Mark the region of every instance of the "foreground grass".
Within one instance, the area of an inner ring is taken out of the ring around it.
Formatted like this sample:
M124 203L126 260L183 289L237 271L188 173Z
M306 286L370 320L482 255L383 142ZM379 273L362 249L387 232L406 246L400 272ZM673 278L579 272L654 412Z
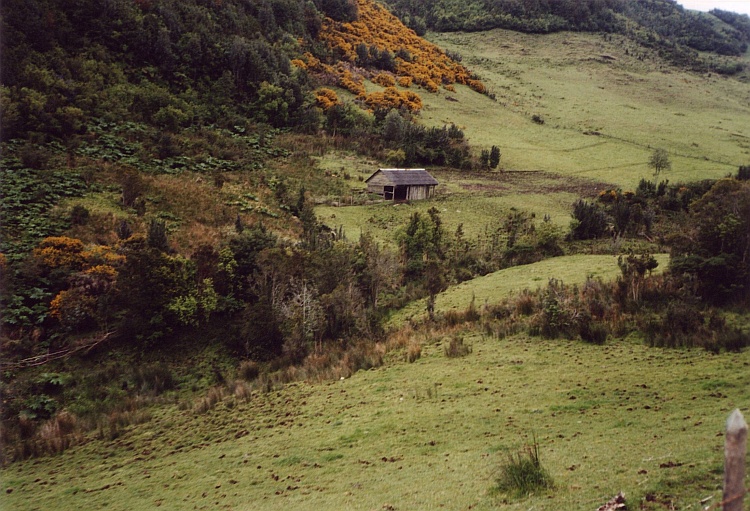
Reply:
M463 358L446 358L441 337L425 337L421 358L411 365L393 357L383 368L358 373L348 380L319 384L297 383L269 393L254 393L250 402L225 401L203 416L170 404L154 410L152 421L132 429L114 441L93 441L58 456L13 464L2 471L2 509L20 510L68 510L235 509L469 509L594 509L621 490L633 504L646 499L680 509L700 509L700 499L720 496L724 420L735 406L747 411L750 404L750 353L713 355L700 351L667 351L651 349L627 340L601 347L565 341L545 341L518 336L499 341L466 334L474 352ZM530 439L533 432L540 445L541 460L556 482L556 488L519 502L492 489L499 465Z
M582 284L588 277L608 281L612 280L620 274L616 255L579 255L552 258L532 264L513 267L502 270L456 285L437 295L435 305L435 312L443 312L466 309L472 301L479 307L486 303L494 304L520 290L527 289L533 290L547 285L550 279L557 279L567 284ZM390 325L398 325L410 319L420 319L426 317L426 298L411 303L393 315L390 320ZM659 263L656 273L667 267L669 259L668 253L654 255Z

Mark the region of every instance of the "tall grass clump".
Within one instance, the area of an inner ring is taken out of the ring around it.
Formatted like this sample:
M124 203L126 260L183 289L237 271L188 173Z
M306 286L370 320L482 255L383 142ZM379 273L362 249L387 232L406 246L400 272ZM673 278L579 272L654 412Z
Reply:
M159 395L168 390L172 390L177 386L173 375L169 368L160 364L154 364L136 368L131 375L131 382L136 391L141 394L155 395Z
M507 461L501 466L496 486L497 490L517 498L522 498L541 490L554 489L554 482L548 471L541 464L538 443L535 438L531 445L525 445L523 449L515 455L510 454Z
M410 364L421 358L422 352L422 346L420 342L416 340L412 340L408 346L406 354L406 359Z
M444 349L445 355L449 358L456 358L463 357L471 353L472 349L471 345L465 344L463 336L453 335L450 339L449 343Z

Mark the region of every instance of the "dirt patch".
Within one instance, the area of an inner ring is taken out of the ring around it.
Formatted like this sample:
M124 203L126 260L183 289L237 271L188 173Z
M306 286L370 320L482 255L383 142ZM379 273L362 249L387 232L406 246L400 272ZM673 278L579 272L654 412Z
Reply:
M505 193L534 193L538 194L567 192L585 198L596 198L600 191L618 187L612 184L573 176L557 174L543 171L506 171L501 173L483 174L476 174L471 177L481 182L465 183L460 184L462 189L473 192L483 192L489 195L499 195Z
M499 192L511 190L510 186L488 183L472 183L470 184L462 184L460 185L462 189L473 192Z

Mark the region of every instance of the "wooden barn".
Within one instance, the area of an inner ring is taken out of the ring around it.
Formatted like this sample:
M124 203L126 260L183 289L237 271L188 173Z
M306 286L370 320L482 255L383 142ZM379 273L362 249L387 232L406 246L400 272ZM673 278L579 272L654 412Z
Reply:
M432 198L438 181L424 169L379 169L366 180L368 192L380 195L386 200L402 201L409 200L419 200Z

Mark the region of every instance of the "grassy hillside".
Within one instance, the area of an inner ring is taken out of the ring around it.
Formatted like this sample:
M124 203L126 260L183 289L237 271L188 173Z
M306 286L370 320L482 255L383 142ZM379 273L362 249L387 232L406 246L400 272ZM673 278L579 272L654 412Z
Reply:
M602 347L559 341L542 341L519 336L500 341L468 334L465 339L474 349L466 358L448 359L443 352L445 337L420 335L414 340L423 344L422 357L411 365L394 358L383 368L358 373L345 381L293 384L269 393L254 392L248 401L230 395L205 414L196 414L190 403L166 404L154 410L151 419L114 440L95 440L55 458L17 463L2 471L2 508L20 511L54 508L63 511L82 509L136 510L203 508L246 510L299 509L454 509L573 510L594 509L622 490L632 509L698 509L703 499L721 500L723 432L725 419L734 407L746 408L750 400L750 352L714 356L701 351L654 350L629 340ZM499 466L534 436L540 441L541 461L554 477L556 489L517 501L492 490Z
M750 88L739 80L685 71L624 37L574 34L526 35L497 30L483 34L429 34L434 46L407 29L386 9L367 0L186 1L78 2L73 9L60 0L11 0L3 4L2 167L0 282L2 305L0 508L19 509L391 509L590 509L622 490L644 508L688 508L719 492L722 423L731 408L749 406L747 306L750 301L750 184L745 181L750 157ZM365 193L364 179L379 166L428 166L441 182L436 200L408 204L382 204ZM520 503L493 490L499 465L535 436L557 487ZM556 278L575 285L589 276L620 282L539 293L523 307L497 306L462 333L451 329L446 312L496 301ZM638 182L654 176L646 161L657 146L666 149L674 165L660 176L685 187ZM462 335L474 350L463 359L446 358L445 345ZM432 299L437 320L387 333L390 326L421 318ZM508 335L524 327L529 333L587 341L556 341L517 335L500 341L478 332ZM666 256L659 255L657 277L649 253L670 251L679 265L665 277ZM582 197L585 209L569 239L572 204ZM490 170L480 152L501 150L500 168ZM685 348L667 352L644 344ZM737 178L702 183L737 172Z
M497 97L496 103L458 88L456 94L441 93L442 97L425 97L424 122L441 125L450 118L464 129L470 143L485 147L495 144L502 148L502 168L518 170L542 170L615 183L631 190L641 178L652 176L646 164L653 148L662 147L668 151L673 161L673 171L663 176L673 182L722 177L750 159L750 88L746 83L709 74L699 75L671 67L653 55L632 45L625 38L580 34L527 35L508 31L497 30L479 34L430 34L431 41L463 55ZM543 125L532 122L534 114L545 120Z
M568 285L581 285L589 278L597 280L610 281L616 278L620 273L616 256L606 255L574 255L548 259L541 262L504 269L451 287L437 296L435 303L435 312L443 312L465 310L474 301L476 308L486 304L494 304L523 290L534 290L545 287L550 279L557 279ZM390 318L390 325L398 325L408 320L424 320L426 316L426 300L418 300L403 308ZM668 266L669 259L667 254L659 254L655 257L660 264L656 273L660 273Z
M666 59L681 66L699 71L714 70L729 74L741 72L743 66L727 56L739 56L747 50L750 39L750 20L747 16L717 9L705 14L689 10L673 0L652 0L635 2L624 0L561 0L554 2L542 2L526 0L498 0L491 2L479 0L438 0L427 3L420 0L390 0L389 2L405 22L421 34L428 29L444 32L480 32L498 28L530 33L554 33L564 31L617 34L625 36L643 47L654 49Z

